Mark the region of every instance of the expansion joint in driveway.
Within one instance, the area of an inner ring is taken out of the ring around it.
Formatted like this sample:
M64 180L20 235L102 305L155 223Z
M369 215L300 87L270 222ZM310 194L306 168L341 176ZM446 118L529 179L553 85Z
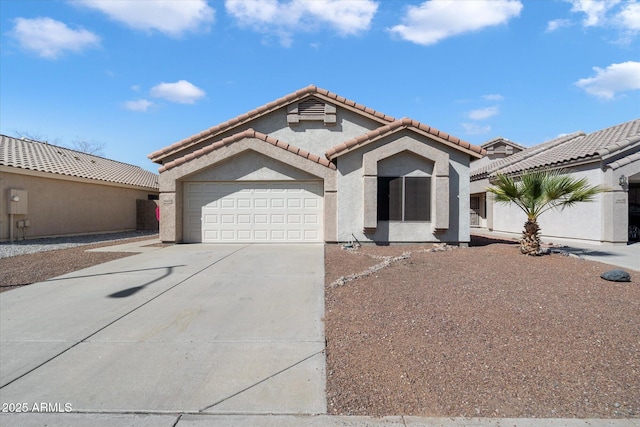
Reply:
M249 245L245 245L221 258L214 261L163 291L146 301L135 307L126 313L109 322L92 333L63 350L14 379L4 384L0 385L0 389L1 389L21 379L57 358L80 344L88 340L105 329L133 313L168 292L179 286L212 266L246 248Z
M203 408L199 412L201 413L218 405L253 388L299 365L312 358L326 351L324 348L286 367L281 370L270 375L258 381L253 384L242 389L228 396L223 398L212 404Z

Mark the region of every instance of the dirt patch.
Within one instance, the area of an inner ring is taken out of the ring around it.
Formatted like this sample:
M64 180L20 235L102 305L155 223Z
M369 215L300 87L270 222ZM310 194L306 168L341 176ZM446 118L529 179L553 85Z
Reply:
M91 249L148 240L148 236L136 238L92 244L69 248L36 253L5 258L0 259L0 292L6 291L30 284L47 280L51 278L76 271L85 268L117 259L135 255L135 253L115 252L86 252Z
M423 251L431 246L364 247L353 254L334 245L326 247L326 312L328 409L333 414L386 416L391 415L493 417L559 417L600 418L637 417L640 413L640 286L634 274L631 283L606 282L599 277L610 265L557 255L530 257L521 255L515 244L484 241L483 246L432 253ZM368 269L379 260L368 255L396 256L408 251L412 251L411 257L394 262L384 269L341 286L329 286L338 277Z

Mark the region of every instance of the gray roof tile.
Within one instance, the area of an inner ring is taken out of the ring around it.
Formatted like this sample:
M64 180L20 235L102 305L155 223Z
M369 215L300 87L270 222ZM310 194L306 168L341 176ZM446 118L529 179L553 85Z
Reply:
M588 134L578 132L560 137L526 149L507 157L496 160L479 168L470 171L471 180L475 181L496 173L510 174L538 168L552 168L568 166L573 163L580 162L598 161L607 155L622 151L636 143L640 142L640 118L607 128Z
M21 139L0 135L0 165L42 172L141 187L157 190L159 188L157 175L140 167L92 155L66 148L41 142L25 139Z

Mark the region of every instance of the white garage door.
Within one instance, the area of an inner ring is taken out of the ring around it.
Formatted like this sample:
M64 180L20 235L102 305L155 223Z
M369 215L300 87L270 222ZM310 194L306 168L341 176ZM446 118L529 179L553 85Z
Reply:
M321 182L232 182L228 183L212 182L185 182L185 241L210 243L285 242L323 242L323 203Z

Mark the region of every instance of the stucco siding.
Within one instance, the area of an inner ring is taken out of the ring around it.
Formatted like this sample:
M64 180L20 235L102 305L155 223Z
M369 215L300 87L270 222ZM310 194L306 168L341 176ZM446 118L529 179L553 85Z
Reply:
M344 154L338 160L338 240L344 241L352 240L352 235L362 242L466 242L470 241L468 212L469 206L468 155L407 131L404 131L389 138L384 138L361 149ZM439 171L439 175L448 174L448 177L436 175L433 159L421 157L407 151L403 151L378 162L377 176L403 175L408 176L428 176L432 178L431 204L432 222L410 222L378 221L374 232L364 232L363 218L365 213L365 204L372 202L366 198L363 156L380 148L393 145L408 146L416 141L441 152L440 158L448 158L448 163L444 166L445 172ZM433 220L438 204L448 204L446 211L448 223L446 229L435 230ZM435 190L438 178L447 181L448 189L445 200L438 200L439 192Z
M304 150L324 158L327 150L347 140L363 134L380 126L378 122L361 116L346 109L338 108L336 113L337 123L333 125L326 125L321 121L303 121L291 126L287 122L287 108L282 108L222 133L204 142L193 146L187 152L191 152L238 133L250 129L266 134ZM165 164L186 153L184 152L165 158Z
M273 129L266 132L276 138L294 145L319 156L324 157L326 152L331 148L345 141L363 134L380 126L380 123L365 118L348 110L338 108L336 115L337 123L333 125L326 125L318 121L301 121L298 125L288 126L286 120L286 109L283 116L280 109L278 114L261 118L252 124L257 131L263 127L263 121L268 121ZM275 128L276 123L281 126Z
M604 195L600 194L591 202L579 203L575 206L562 209L553 209L542 214L538 220L543 236L549 237L566 238L598 242L602 241L603 221L603 211L602 204ZM494 231L514 233L521 233L527 215L514 205L506 205L494 203L493 226ZM593 166L588 168L575 169L572 175L577 178L587 178L591 185L602 184L602 173L597 167Z
M276 181L289 180L316 180L316 177L302 170L251 150L247 150L241 153L202 170L185 178L185 180L192 181L234 181L238 180L251 181L257 181L272 180Z
M14 238L18 237L15 221L28 219L31 225L26 230L26 238L75 234L97 233L136 229L136 199L147 200L148 196L157 192L114 186L72 181L67 179L55 179L11 173L0 173L0 240L6 240L10 237L7 193L9 189L26 190L28 195L28 215L14 215Z

